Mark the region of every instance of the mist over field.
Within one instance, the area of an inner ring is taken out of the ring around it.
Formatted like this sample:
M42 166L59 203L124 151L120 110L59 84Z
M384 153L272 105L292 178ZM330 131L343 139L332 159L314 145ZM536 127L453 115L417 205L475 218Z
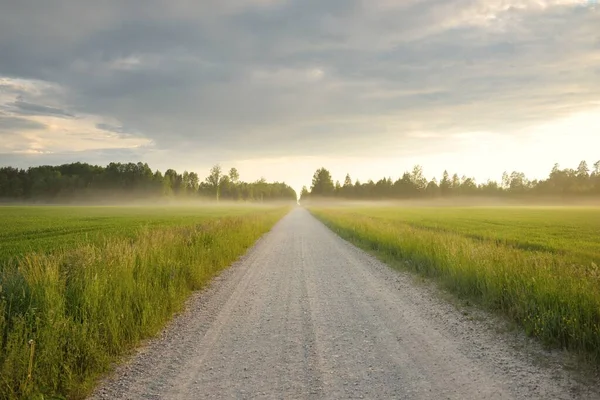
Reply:
M109 194L104 197L100 196L94 196L93 199L85 198L80 199L74 198L66 200L54 201L43 200L29 201L0 201L0 206L13 207L41 207L70 208L75 207L84 208L88 207L93 208L134 209L152 209L165 211L178 209L183 210L230 209L264 209L272 207L283 207L297 204L297 200L268 200L261 202L248 202L229 200L222 200L218 201L211 199L178 199L158 197L145 197L141 199L139 197L135 197L128 199L119 193Z
M326 198L320 198L306 199L299 204L308 207L349 208L372 208L376 207L389 208L469 208L528 208L568 208L572 207L595 208L599 208L600 204L598 199L574 198L554 198L550 197L546 198L511 198L493 197L488 198L482 197L474 198L462 197L449 199L426 199L404 200L342 200Z

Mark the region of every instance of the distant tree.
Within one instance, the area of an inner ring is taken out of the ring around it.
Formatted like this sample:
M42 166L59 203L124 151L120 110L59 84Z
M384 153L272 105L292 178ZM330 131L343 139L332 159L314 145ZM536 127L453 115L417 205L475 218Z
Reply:
M490 196L498 195L501 191L500 187L496 181L488 180L486 183L479 186L479 190L482 194Z
M351 178L349 174L347 174L344 181L344 185L343 186L347 188L350 187L352 187L352 182ZM599 164L600 166L600 161Z
M447 170L443 171L443 176L439 186L440 186L441 195L446 196L450 194L452 189L452 184L449 177Z
M440 188L435 178L433 178L427 185L426 189L426 193L428 197L437 197L440 193Z
M229 178L232 183L237 184L239 181L239 174L237 169L235 168L231 168L229 172Z
M577 172L577 177L584 180L588 179L590 174L590 170L589 169L586 161L581 161L581 162L578 167Z
M250 183L239 181L239 175L233 167L227 176L223 175L220 166L214 166L205 181L200 182L197 173L185 171L181 175L171 168L163 174L159 171L153 172L146 163L119 163L113 162L104 167L82 163L33 167L26 170L9 167L0 167L0 201L30 200L55 202L71 199L123 198L128 199L152 196L179 196L193 193L198 196L250 201L266 201L276 199L296 200L296 192L284 183L268 183L263 179ZM458 173L451 177L445 170L439 185L435 179L426 180L421 167L417 166L394 182L389 178L382 178L376 181L370 180L363 184L357 180L353 186L349 173L342 183L333 183L330 173L323 167L314 174L311 190L316 196L327 196L338 195L345 198L376 199L413 198L424 196L459 194L465 196L509 196L526 194L530 196L561 196L600 195L600 161L594 163L592 172L586 161L582 161L576 169L562 169L556 163L547 179L529 181L521 172L504 173L501 184L491 181L478 186L474 179L466 176L459 178ZM301 195L305 200L310 193L307 188Z
M219 186L220 194L220 198L227 199L231 200L234 199L235 193L235 186L231 181L228 175L223 175L220 180Z
M266 186L266 181L264 177L261 177L260 179L254 182L255 192L257 200L264 201L267 187Z
M573 186L573 192L577 194L583 194L589 191L591 186L593 185L591 178L590 171L587 163L585 160L580 162L576 172L577 182Z
M363 185L362 186L363 192L363 196L367 198L375 198L376 192L376 186L375 182L371 179L370 179Z
M461 185L461 179L459 178L458 174L455 173L452 178L452 179L451 185L453 192L460 193Z
M189 185L189 189L193 192L197 192L199 185L199 178L198 174L194 172L190 172L189 175L188 181Z
M346 174L343 185L341 188L336 190L338 194L342 197L346 198L350 198L353 196L354 190L354 189L351 178L349 174Z
M351 196L354 198L359 198L363 197L363 190L361 182L357 179L354 184L353 188L352 189Z
M478 188L476 182L474 178L470 178L466 177L462 180L461 187L461 194L464 195L472 195L476 194Z
M412 174L406 171L401 178L394 183L394 191L397 197L402 198L407 198L416 197L418 194L418 188L415 183Z
M423 172L423 168L418 165L413 166L413 170L411 175L411 179L417 191L424 191L427 185L427 179L424 177Z
M161 194L167 197L174 195L170 176L165 175L163 179L162 180L162 187Z
M191 191L191 187L189 175L189 173L187 170L183 172L182 176L182 180L180 189L180 193L184 195L188 195Z
M6 173L4 168L0 169L0 198L5 196L7 197L11 194L10 191L10 182L9 178L8 173Z
M510 182L509 187L511 192L516 193L523 193L527 189L528 183L524 173L518 172L511 172L510 178Z
M506 190L510 188L511 179L507 172L505 171L502 176L502 188Z
M215 195L213 187L205 182L200 183L197 173L185 171L182 175L171 169L165 171L164 175L158 170L153 172L146 163L109 163L106 167L96 166L78 162L56 166L46 166L32 167L24 170L7 167L0 167L0 201L29 200L52 202L59 202L72 199L82 200L103 198L124 199L156 197L167 197L191 194L196 194L211 197ZM284 183L273 183L261 182L257 185L239 182L234 191L230 188L234 187L229 180L222 177L219 181L227 186L227 197L236 200L241 193L246 193L245 200L253 200L254 192L260 193L265 200L274 199L296 201L296 192Z
M591 178L591 192L596 194L600 194L600 161L599 161L594 164L594 171Z
M165 173L165 181L168 181L169 184L171 189L171 192L175 194L179 194L181 190L182 177L174 170L172 169L168 169Z
M300 200L300 201L307 200L309 197L309 192L306 186L303 186L301 191Z
M212 190L217 201L219 201L220 197L221 182L222 176L222 170L220 165L216 164L211 168L209 176L207 176L205 180L206 182Z
M329 171L324 168L320 168L314 173L312 181L311 191L311 195L322 196L331 196L334 191L334 185Z
M393 183L391 178L382 178L375 184L374 193L375 198L388 198L392 197L394 190Z

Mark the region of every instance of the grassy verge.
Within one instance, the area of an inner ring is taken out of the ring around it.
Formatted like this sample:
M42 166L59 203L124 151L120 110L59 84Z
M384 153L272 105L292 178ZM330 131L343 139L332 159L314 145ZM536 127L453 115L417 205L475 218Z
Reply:
M83 243L101 243L108 237L127 239L135 238L141 231L150 229L196 225L215 218L242 216L263 209L273 208L269 206L235 205L209 205L205 206L0 206L0 268L11 258L31 253L51 253L55 251L64 251L79 246Z
M453 231L450 223L443 231L415 225L414 217L409 222L397 217L404 212L399 209L387 211L387 217L379 210L330 209L316 208L311 212L342 237L365 249L373 252L385 261L396 265L400 263L404 266L426 276L435 278L460 297L473 299L491 309L501 311L525 328L527 333L539 338L548 345L574 350L597 362L600 361L600 269L593 261L583 262L580 253L576 257L551 251L525 249L503 240L483 240L465 236L463 232ZM488 210L490 215L498 215L502 210ZM598 211L590 211L590 218L597 217ZM543 232L544 226L540 224L538 232ZM561 239L553 238L554 243Z
M281 208L248 213L241 216L206 218L192 225L145 228L133 235L84 241L67 249L27 254L6 261L0 269L0 398L82 398L89 392L98 376L109 368L110 364L145 338L157 333L182 305L191 292L202 287L217 273L239 257L288 210ZM36 343L31 375L28 379L30 363L30 339Z

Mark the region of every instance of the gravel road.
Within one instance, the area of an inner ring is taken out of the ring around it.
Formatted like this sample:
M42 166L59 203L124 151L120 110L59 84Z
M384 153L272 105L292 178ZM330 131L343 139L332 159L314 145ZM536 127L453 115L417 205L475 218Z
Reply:
M600 398L598 386L581 383L563 364L563 357L544 352L539 346L515 333L498 331L485 313L461 310L442 298L434 287L417 283L412 275L395 271L339 238L303 209L297 208L285 217L240 260L214 280L208 289L193 296L184 312L173 321L160 337L149 342L95 391L93 399L199 399L206 398L339 399L543 399Z

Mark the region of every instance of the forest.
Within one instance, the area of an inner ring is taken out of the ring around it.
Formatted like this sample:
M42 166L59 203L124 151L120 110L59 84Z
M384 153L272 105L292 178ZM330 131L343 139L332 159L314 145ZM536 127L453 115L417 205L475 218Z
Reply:
M556 198L600 196L600 161L596 162L591 171L586 161L582 161L576 169L567 168L562 170L559 165L555 164L547 179L537 180L530 180L521 172L504 173L501 182L490 180L484 183L477 183L474 178L456 174L450 175L446 170L439 181L435 178L429 180L425 177L421 166L415 166L411 172L405 172L399 179L383 178L377 181L370 180L364 183L357 180L353 183L351 176L347 174L342 184L338 181L334 182L329 171L324 168L318 169L313 175L311 188L303 187L301 193L301 200L329 197L345 199L375 200L382 199L402 199L476 196L474 197L548 197Z
M294 189L284 183L277 182L269 183L264 178L253 182L241 181L236 167L224 172L219 164L214 166L203 180L197 173L185 171L181 174L171 168L164 172L154 171L145 163L110 163L105 167L78 162L56 166L41 166L22 169L11 167L0 168L0 202L28 201L33 202L60 202L163 198L245 201L255 202L280 200L295 201L297 195ZM299 198L305 201L310 198L332 198L362 200L407 199L455 197L551 197L555 198L600 197L600 160L591 167L583 160L576 169L568 168L561 169L556 163L545 180L529 179L521 172L504 173L501 182L490 180L480 184L472 177L444 172L439 180L435 178L428 180L424 175L423 169L419 164L396 180L389 177L364 182L354 181L348 173L343 182L334 181L328 169L320 168L314 173L310 190L304 186Z
M78 162L56 166L46 166L32 167L25 170L11 167L0 168L0 202L25 201L33 202L112 201L139 199L167 199L171 198L186 199L248 201L252 202L271 201L296 201L297 195L294 189L284 183L269 183L262 179L249 183L240 180L237 168L232 168L225 174L220 165L214 165L205 179L201 180L197 173L185 171L181 174L171 168L164 172L154 171L145 163L111 163L105 167Z

